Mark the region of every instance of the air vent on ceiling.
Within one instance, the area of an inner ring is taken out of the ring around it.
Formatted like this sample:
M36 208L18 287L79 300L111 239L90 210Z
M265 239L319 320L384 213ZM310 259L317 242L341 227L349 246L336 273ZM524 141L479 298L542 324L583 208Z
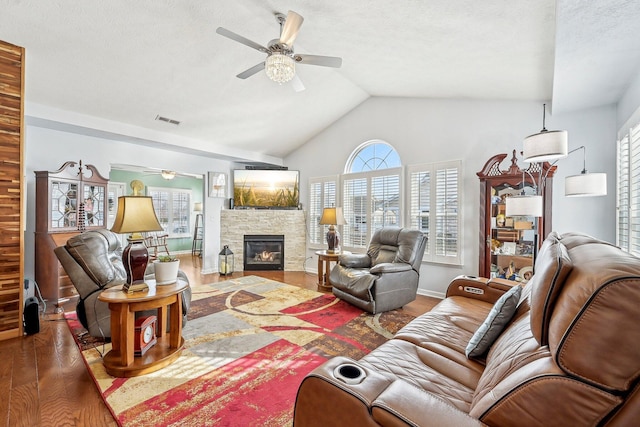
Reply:
M181 122L177 120L173 119L172 119L158 115L157 115L155 119L156 120L165 122L170 124L177 125L175 126L180 125Z

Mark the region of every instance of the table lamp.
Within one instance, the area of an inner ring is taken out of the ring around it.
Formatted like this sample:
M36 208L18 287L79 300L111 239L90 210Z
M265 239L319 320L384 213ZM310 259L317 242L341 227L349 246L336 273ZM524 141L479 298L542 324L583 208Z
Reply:
M331 208L324 208L322 216L319 223L321 225L329 225L329 229L326 236L328 245L327 253L335 253L339 252L339 242L340 236L334 225L343 225L347 223L344 217L342 208L333 207Z
M127 293L146 290L149 286L143 281L149 257L148 251L143 242L145 238L139 233L164 230L158 220L153 205L152 198L147 196L118 196L117 214L111 230L116 233L132 233L127 239L128 243L123 252L122 260L127 276L126 282L123 286L123 291Z

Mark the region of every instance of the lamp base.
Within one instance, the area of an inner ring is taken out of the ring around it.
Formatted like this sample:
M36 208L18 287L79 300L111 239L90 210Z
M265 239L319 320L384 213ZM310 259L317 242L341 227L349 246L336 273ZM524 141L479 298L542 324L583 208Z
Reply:
M330 254L340 253L340 234L336 229L334 225L330 225L329 230L327 233L326 237L328 245L327 253Z
M142 239L132 238L128 239L129 244L125 248L123 252L122 259L127 276L126 282L123 286L122 290L126 293L140 292L149 289L149 287L144 281L144 276L149 258L148 251Z

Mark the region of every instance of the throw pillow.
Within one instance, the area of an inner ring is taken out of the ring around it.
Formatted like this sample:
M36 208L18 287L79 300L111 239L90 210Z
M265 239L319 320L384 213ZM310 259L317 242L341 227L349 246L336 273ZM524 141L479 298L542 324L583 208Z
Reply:
M487 317L474 334L467 345L465 353L467 357L477 357L482 355L487 352L490 347L497 338L514 315L519 301L522 290L520 285L514 286L497 300Z

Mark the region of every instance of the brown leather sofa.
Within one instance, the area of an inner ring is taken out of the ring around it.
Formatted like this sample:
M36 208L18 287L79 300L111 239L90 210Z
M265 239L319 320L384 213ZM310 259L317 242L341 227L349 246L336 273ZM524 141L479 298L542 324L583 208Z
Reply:
M431 311L413 320L388 341L358 361L338 356L311 372L300 385L295 407L294 422L295 426L508 426L640 426L640 260L612 245L579 233L551 233L542 246L535 264L535 275L524 287L514 315L486 353L476 358L465 356L465 350L474 333L489 314L495 302L514 282L460 276L450 283L446 298Z

